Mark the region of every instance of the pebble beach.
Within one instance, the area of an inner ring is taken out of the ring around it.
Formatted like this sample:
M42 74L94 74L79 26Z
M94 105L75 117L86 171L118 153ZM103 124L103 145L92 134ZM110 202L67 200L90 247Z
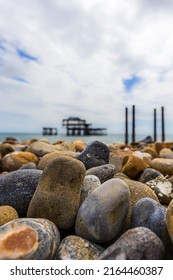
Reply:
M71 141L62 140L52 143L46 138L23 140L11 137L7 137L0 142L0 260L7 260L173 260L173 142L150 142L144 141L128 144L121 142L107 144L101 141L94 141L87 143L81 139L75 139Z

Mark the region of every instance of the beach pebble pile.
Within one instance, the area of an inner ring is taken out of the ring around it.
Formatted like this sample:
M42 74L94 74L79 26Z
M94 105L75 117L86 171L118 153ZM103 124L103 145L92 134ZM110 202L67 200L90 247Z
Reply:
M156 260L173 259L173 143L168 142L147 143L143 142L126 145L122 143L115 143L105 144L99 141L95 141L87 144L80 139L69 142L60 140L53 144L47 139L35 139L23 141L9 137L0 143L0 260L30 260L34 259L43 260L131 260Z

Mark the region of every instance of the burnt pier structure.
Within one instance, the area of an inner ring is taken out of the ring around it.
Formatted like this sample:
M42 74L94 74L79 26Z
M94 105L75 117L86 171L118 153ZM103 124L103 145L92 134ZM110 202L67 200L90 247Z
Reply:
M106 133L104 131L107 129L105 128L93 128L91 123L87 123L86 120L78 118L79 117L70 117L67 119L63 119L62 124L65 128L66 126L66 135L69 136L69 135L73 136L77 135L81 136L81 135L85 136L100 135L106 135Z

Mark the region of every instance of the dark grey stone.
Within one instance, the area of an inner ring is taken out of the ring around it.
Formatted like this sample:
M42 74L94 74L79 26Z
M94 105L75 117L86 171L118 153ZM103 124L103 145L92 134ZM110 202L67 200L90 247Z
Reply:
M42 174L42 170L31 170L27 169L29 170L19 170L8 173L0 176L0 205L9 205L15 208L18 213L19 217L26 217L28 205L35 191L37 185Z
M98 177L101 183L102 183L110 179L114 176L115 172L115 166L112 164L104 164L104 165L93 167L87 170L86 175L94 175Z
M161 175L162 174L158 171L152 168L146 168L143 172L140 178L140 182L145 183L156 178L157 177Z
M150 198L145 197L141 199L133 206L131 220L131 226L132 228L142 226L146 227L153 231L162 241L164 243L165 247L170 247L171 245L171 241L168 232L166 224L166 208L162 205L156 201Z
M86 168L87 169L91 168L95 166L98 166L106 164L109 162L109 150L107 146L103 143L98 141L94 141L88 145L87 146L82 152L82 153L78 155L77 159L81 161L82 161Z

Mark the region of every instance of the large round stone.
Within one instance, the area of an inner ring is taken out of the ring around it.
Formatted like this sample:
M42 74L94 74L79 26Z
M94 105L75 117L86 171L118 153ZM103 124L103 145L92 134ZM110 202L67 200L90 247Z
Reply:
M8 173L2 176L0 176L0 205L8 205L14 207L18 213L19 217L26 217L26 215L29 203L35 191L37 185L42 174L42 171L38 170L31 170L27 169L29 170L19 170Z
M169 176L173 175L173 159L163 158L156 158L152 160L152 164L151 166L152 168L157 170L161 172L164 176L169 175Z
M118 239L101 254L98 259L101 260L159 260L164 258L165 253L165 249L163 244L159 237L149 229L144 227L135 227L137 228L130 229L120 236L120 238Z
M27 217L36 217L44 218L48 219L52 221L61 229L67 229L73 226L79 206L80 198L81 186L85 176L86 170L82 162L76 159L70 157L64 156L66 157L59 157L51 161L44 170L41 178L34 194L28 208Z
M78 212L76 220L75 229L76 234L84 238L97 243L103 243L107 242L111 240L119 234L121 230L129 208L130 202L130 195L128 187L121 179L110 179L94 190L84 201L81 205Z
M17 219L6 224L0 227L0 260L28 260L32 259L39 260L53 259L60 243L60 236L59 232L57 228L51 221L44 219L34 219L20 218L22 219Z

